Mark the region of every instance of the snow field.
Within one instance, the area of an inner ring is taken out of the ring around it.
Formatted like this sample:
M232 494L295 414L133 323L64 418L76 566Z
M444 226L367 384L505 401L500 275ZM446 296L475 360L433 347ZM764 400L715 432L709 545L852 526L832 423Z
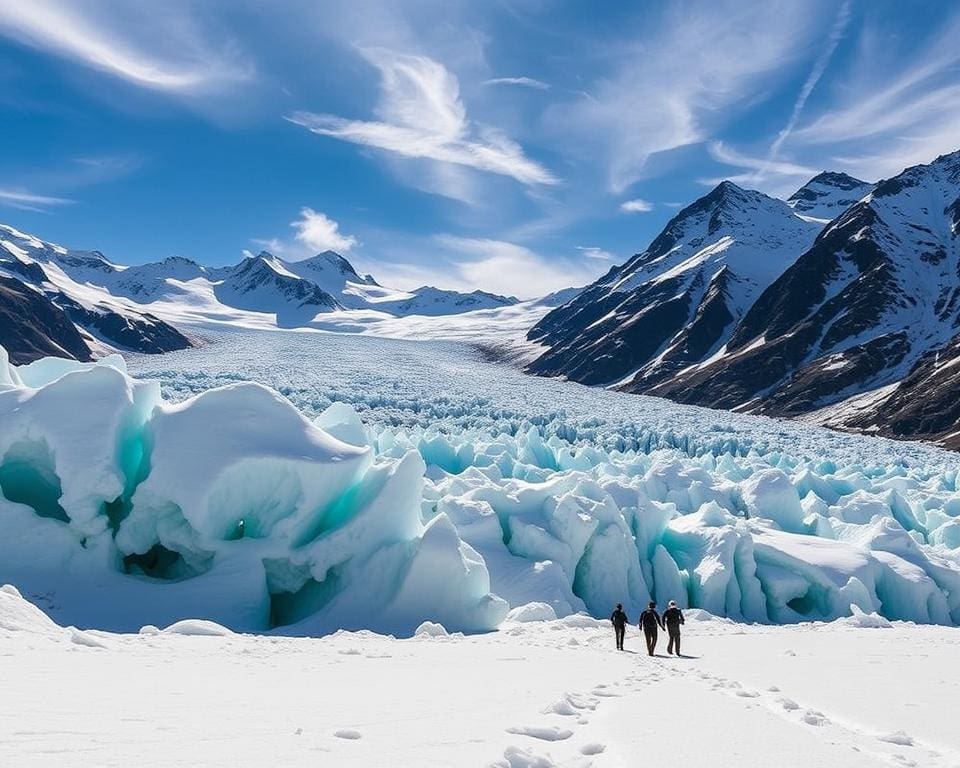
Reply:
M104 766L219 765L518 766L609 768L661 759L683 764L799 768L817 764L854 768L883 765L943 768L960 764L960 741L952 718L958 682L952 668L960 641L957 629L896 623L881 629L863 629L839 622L776 627L738 624L691 610L685 630L685 658L639 654L642 640L634 626L628 630L626 652L615 652L609 623L578 615L559 620L504 624L499 632L471 636L422 634L404 641L368 632L339 632L317 639L212 632L210 625L123 635L60 628L8 587L0 588L0 668L5 694L0 700L0 764L46 768L82 764Z
M396 376L433 353L434 400L420 393L427 412L412 421L392 409L415 398L369 371L338 368L338 376L368 381L366 421L347 402L333 402L310 421L281 396L256 383L234 383L173 404L161 399L155 382L129 378L117 357L93 366L47 361L0 373L0 490L3 515L20 536L0 545L0 578L14 583L63 623L125 631L192 618L212 619L238 630L312 634L363 627L408 636L425 620L466 632L496 628L512 608L537 602L536 619L585 612L605 617L617 601L634 614L651 598L746 621L784 623L875 613L888 619L945 624L960 623L960 550L955 546L960 502L952 454L734 416L720 443L710 436L722 414L520 376L528 418L514 421L498 385L511 384L508 368L452 356L463 348L391 341ZM574 391L585 418L542 418L538 398ZM227 360L260 336L238 336L207 349L204 360ZM312 336L314 361L325 344L341 355L338 337ZM636 421L605 422L612 404L620 405ZM469 392L470 381L488 390L482 404ZM291 377L296 358L278 373ZM169 358L189 365L196 355ZM630 434L629 447L610 447Z

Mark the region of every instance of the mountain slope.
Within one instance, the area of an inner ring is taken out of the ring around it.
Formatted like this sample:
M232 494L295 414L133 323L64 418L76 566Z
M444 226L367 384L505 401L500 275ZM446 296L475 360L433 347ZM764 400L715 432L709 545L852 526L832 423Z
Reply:
M960 151L879 183L874 191L827 226L810 249L762 294L732 335L724 353L706 365L689 370L649 392L687 402L792 416L827 406L854 395L901 381L905 391L929 400L930 390L917 387L921 381L931 384L942 348L947 359L956 358L960 321ZM900 435L936 434L949 426L918 417L901 424L890 408L899 408L904 415L918 406L900 394L878 400L872 408L858 413L854 424ZM942 381L953 392L950 376Z
M550 348L528 367L540 375L559 375L588 384L618 383L629 390L647 387L704 358L724 344L730 332L760 294L813 242L820 225L798 217L787 203L725 182L678 214L648 248L579 293L573 300L546 315L531 331L528 338Z
M91 351L78 330L63 311L40 292L11 277L0 274L0 346L5 348L14 364L24 364L46 356L65 357L82 361L92 360Z

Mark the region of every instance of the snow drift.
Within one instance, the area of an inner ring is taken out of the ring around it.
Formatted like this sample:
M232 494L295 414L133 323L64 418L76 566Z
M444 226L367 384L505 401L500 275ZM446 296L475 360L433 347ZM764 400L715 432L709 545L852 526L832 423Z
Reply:
M394 426L362 420L350 406L337 402L311 422L284 397L259 384L239 383L206 391L176 404L162 400L157 383L131 379L119 357L89 364L47 359L17 369L0 353L0 514L6 534L0 541L0 581L14 584L60 623L125 631L192 618L211 620L235 630L312 634L362 627L408 635L427 620L453 631L494 629L513 607L512 621L585 612L604 618L619 601L634 615L650 598L749 622L794 622L872 613L888 619L960 624L960 495L955 468L803 458L741 445L725 437L706 452L687 450L681 435L622 450L546 432L532 424L511 433L467 426L444 432L433 426Z

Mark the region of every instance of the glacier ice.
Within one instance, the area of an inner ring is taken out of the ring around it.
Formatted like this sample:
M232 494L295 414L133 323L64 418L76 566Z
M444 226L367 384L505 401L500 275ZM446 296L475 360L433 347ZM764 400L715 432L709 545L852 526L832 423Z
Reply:
M167 626L184 619L206 619L236 630L312 634L364 627L409 636L426 620L456 631L482 631L510 621L585 613L604 618L618 601L634 616L650 598L747 622L797 622L863 614L932 623L960 624L960 494L956 456L921 446L839 435L797 425L710 411L539 379L512 379L509 369L447 359L444 345L390 346L406 384L382 371L344 368L334 355L322 395L295 356L286 369L251 363L250 384L241 369L193 367L191 354L130 362L140 379L129 376L120 358L85 364L42 361L16 369L0 353L0 513L7 536L0 541L0 582L14 583L63 624L134 631L145 624ZM308 343L334 346L346 341L312 337Z

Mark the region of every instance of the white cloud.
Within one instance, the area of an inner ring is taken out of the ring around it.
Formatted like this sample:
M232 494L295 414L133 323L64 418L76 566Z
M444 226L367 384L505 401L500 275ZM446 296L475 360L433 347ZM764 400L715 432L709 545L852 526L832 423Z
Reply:
M747 169L744 173L697 179L698 183L712 188L724 180L728 180L747 188L758 189L778 197L787 197L822 170L814 167L783 160L776 160L769 157L755 157L737 151L722 142L711 142L708 146L709 154L718 162L735 167Z
M549 108L544 120L545 130L552 130L567 152L580 153L585 159L605 161L608 187L617 195L641 178L650 155L703 141L745 109L757 95L806 51L809 39L820 26L818 9L811 3L773 2L760 4L729 2L665 4L661 19L644 13L643 26L626 49L613 47L607 57L617 63L610 74L587 87L588 94L574 101Z
M68 204L75 202L65 198L36 194L23 189L0 188L0 204L23 210L40 211L47 207Z
M338 223L325 215L308 207L301 208L300 218L290 223L296 231L295 239L303 244L315 253L322 251L331 250L343 253L349 252L358 242L354 236L346 236L340 233Z
M912 50L899 50L894 41L901 37L890 29L869 27L862 32L858 52L848 72L840 79L842 86L832 103L811 121L793 131L790 142L798 152L829 154L832 166L865 178L890 177L909 165L928 162L938 155L956 150L960 144L960 87L957 83L957 73L960 68L960 13L954 13L931 38L916 43L914 38L907 38Z
M849 23L850 17L850 0L845 0L839 9L825 46L815 62L794 103L793 109L786 125L779 133L770 148L768 159L772 161L776 160L782 146L792 133L801 114L811 94L823 75L831 60Z
M362 50L363 56L381 72L380 97L374 121L352 120L333 115L298 111L286 118L318 134L395 153L404 157L428 159L472 168L509 177L528 185L557 183L556 178L543 166L527 157L521 147L495 128L471 124L460 96L458 79L440 63L425 56L408 55L377 48Z
M438 235L434 239L440 246L452 252L450 274L442 279L458 288L469 290L478 288L496 293L516 296L522 299L539 297L560 289L583 285L593 281L607 269L594 258L588 262L566 259L550 259L523 246L501 240L469 238L447 235Z
M628 213L644 213L652 211L654 207L653 204L645 200L637 198L623 202L620 206L620 211Z
M588 258L598 260L611 261L615 259L614 254L595 246L576 246L576 249Z
M295 233L292 241L278 238L262 239L252 239L254 243L273 254L292 260L307 258L320 252L331 250L344 255L358 244L357 238L340 232L338 223L321 212L316 211L309 207L303 207L300 212L299 217L290 223Z
M506 77L492 78L484 81L484 85L490 86L501 85L514 85L527 87L540 90L546 90L550 89L550 85L543 81L537 79L524 76L518 77Z
M247 79L251 74L250 66L241 63L228 45L221 54L213 52L190 25L186 8L178 9L169 5L103 3L98 10L91 9L81 12L75 4L59 0L30 0L26 2L11 1L0 3L0 33L22 43L78 62L145 88L182 93L205 92L225 82ZM156 50L160 39L174 52L168 56Z

